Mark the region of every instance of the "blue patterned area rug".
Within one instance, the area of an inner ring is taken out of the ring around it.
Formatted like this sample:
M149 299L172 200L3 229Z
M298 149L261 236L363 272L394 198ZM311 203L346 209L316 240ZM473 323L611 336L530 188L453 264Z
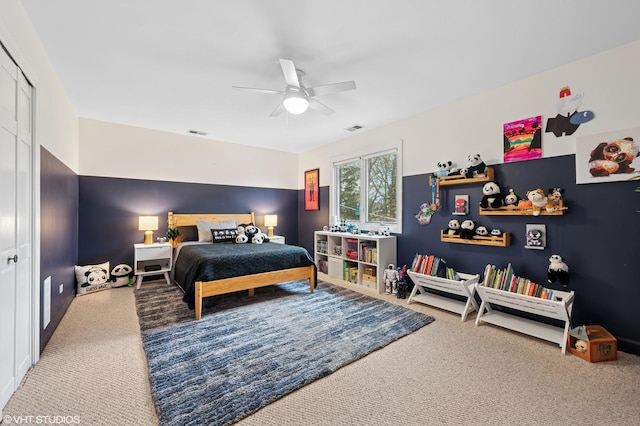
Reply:
M182 300L181 289L163 283L149 283L134 291L144 347L147 354L151 387L161 425L226 425L236 422L279 398L336 370L432 322L433 318L410 309L320 281L313 295L309 293L308 281L294 281L289 283L256 289L254 298L242 292L205 299L202 319L198 322Z

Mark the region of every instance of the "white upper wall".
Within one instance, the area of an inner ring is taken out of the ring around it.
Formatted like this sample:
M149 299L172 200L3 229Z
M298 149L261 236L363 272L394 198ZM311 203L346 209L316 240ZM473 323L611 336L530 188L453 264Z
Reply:
M183 135L81 118L80 123L80 175L199 183L286 189L296 189L297 163L298 156L295 154L205 139L197 136Z
M299 158L298 189L303 188L302 170L320 168L320 186L328 186L331 180L331 158L344 155L350 152L399 140L403 140L403 174L407 176L433 172L438 161L451 160L463 168L467 163L467 154L479 153L488 164L502 163L502 132L504 123L539 115L543 116L543 127L547 118L556 116L555 104L559 97L559 91L562 86L569 86L573 93L584 93L584 99L578 111L591 110L596 116L591 122L583 124L573 135L557 138L551 133L543 133L543 156L548 157L575 154L576 137L640 125L640 109L637 104L640 97L640 83L638 77L640 66L640 41L629 44L472 97L465 98L444 107L432 110L378 129L367 131L322 148L301 154Z
M0 39L35 88L35 120L36 126L34 131L37 142L55 156L74 172L78 174L78 150L79 146L78 125L78 118L38 37L20 2L16 0L1 0L0 5Z

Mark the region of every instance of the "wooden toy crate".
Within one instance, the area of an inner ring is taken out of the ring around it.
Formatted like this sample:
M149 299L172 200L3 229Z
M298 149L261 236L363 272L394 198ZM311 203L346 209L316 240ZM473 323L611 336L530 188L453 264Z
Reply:
M568 335L567 350L571 353L589 362L597 362L617 360L617 339L601 326L592 325L575 328L571 330Z

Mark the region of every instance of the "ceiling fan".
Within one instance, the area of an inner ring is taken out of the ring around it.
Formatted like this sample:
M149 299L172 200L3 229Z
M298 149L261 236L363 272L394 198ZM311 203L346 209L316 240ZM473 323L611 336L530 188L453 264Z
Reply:
M314 87L305 87L303 83L304 72L296 68L293 61L285 59L279 59L285 81L287 84L285 90L277 90L232 86L235 89L246 90L263 93L283 95L282 101L270 115L272 117L276 117L284 110L292 114L302 114L310 107L327 115L332 114L333 110L313 97L356 89L355 81L350 81L316 86Z

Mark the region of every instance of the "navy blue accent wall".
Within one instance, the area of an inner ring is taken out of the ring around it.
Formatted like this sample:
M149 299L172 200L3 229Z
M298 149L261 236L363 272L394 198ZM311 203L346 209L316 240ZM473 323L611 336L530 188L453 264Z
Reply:
M540 187L546 192L549 188L558 186L565 189L565 198L568 209L564 216L480 216L477 207L482 197L482 183L441 187L442 208L437 212L430 225L420 226L413 216L421 203L430 199L427 175L406 177L403 184L404 232L398 239L398 262L410 264L416 252L435 254L445 258L450 265L461 271L482 274L487 262L504 269L510 261L518 275L546 285L548 259L551 254L559 254L565 258L571 273L568 289L576 292L572 321L572 325L593 324L601 325L618 337L620 349L640 354L640 311L636 308L640 297L640 287L636 284L640 273L637 245L640 235L640 194L633 192L638 184L631 182L620 182L579 185L575 184L575 155L568 156L505 164L495 166L495 179L506 194L511 187L522 199L528 190ZM511 234L511 245L505 248L440 242L439 233L452 217L455 194L468 194L470 198L470 214L459 218L470 218L490 229L495 227ZM525 225L529 224L546 224L548 247L544 250L525 250ZM547 284L549 288L563 289L559 284Z
M275 234L284 236L288 244L298 244L298 203L296 190L291 190L190 183L80 176L79 183L80 204L79 217L79 264L89 264L110 261L112 267L119 263L133 264L133 244L143 242L143 232L138 230L138 215L159 215L159 230L154 233L154 237L165 236L167 212L172 211L176 213L228 213L255 212L257 225L266 231L262 223L264 214L278 214L278 226L274 229Z
M40 351L42 351L60 322L75 295L75 281L74 266L78 257L78 203L79 197L78 176L48 151L41 147L40 152L41 165L40 174L40 213L41 217L40 230L40 325L41 329L40 338ZM51 275L51 320L46 329L42 329L44 290L44 279ZM59 293L59 284L64 286L63 294Z
M446 259L449 265L460 271L482 274L487 262L503 268L512 263L518 275L546 284L546 273L550 254L559 254L564 257L570 268L571 276L568 289L576 292L572 321L573 325L592 324L601 325L617 337L620 350L640 355L640 310L636 307L640 299L640 288L637 284L640 273L637 244L640 238L640 193L633 192L640 182L619 182L577 185L575 181L575 155L496 165L495 178L506 195L510 187L523 199L527 191L539 187L546 191L552 187L564 187L567 209L565 216L480 216L477 207L482 197L482 184L469 184L441 187L442 208L434 215L430 225L420 226L414 216L422 203L431 200L428 175L407 176L403 180L403 234L398 236L398 263L410 265L416 253L434 254ZM471 218L481 225L511 233L511 245L505 248L440 242L440 230L446 228L454 207L454 197L458 194L467 194L470 198L470 215L455 218ZM328 202L322 203L320 212L305 212L300 208L300 241L311 253L313 249L312 232L329 223ZM547 234L547 248L543 250L525 250L525 225L529 224L546 224ZM321 188L322 201L328 200L328 188ZM546 285L551 288L562 289L559 283ZM299 191L299 202L302 207L302 191Z

